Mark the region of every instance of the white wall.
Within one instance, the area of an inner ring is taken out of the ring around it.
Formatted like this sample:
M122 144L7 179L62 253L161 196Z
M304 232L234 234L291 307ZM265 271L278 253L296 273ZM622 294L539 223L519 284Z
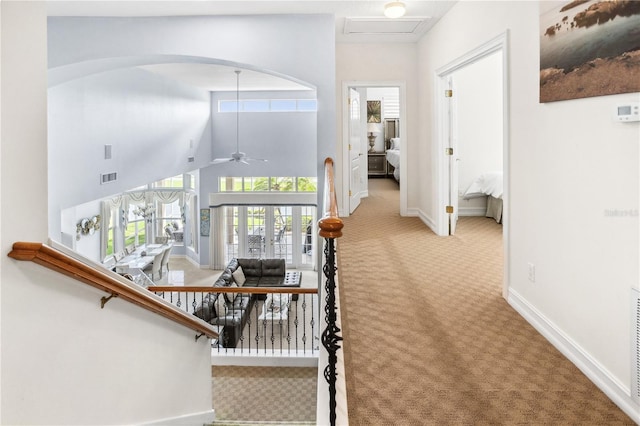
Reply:
M460 2L419 42L420 105L421 121L418 137L426 142L420 145L415 155L423 161L433 163L432 147L434 143L432 127L435 70L508 30L509 40L510 191L508 199L510 235L506 260L509 264L509 302L525 313L549 336L554 335L567 354L590 374L591 378L639 422L637 406L629 402L631 342L630 288L638 286L638 143L640 134L638 124L621 124L611 121L611 109L618 102L639 100L638 94L625 94L544 104L538 103L539 57L538 2L515 2ZM433 200L434 192L432 168L420 173L420 207L427 216L435 215ZM533 284L527 278L528 262L536 267L536 280ZM627 216L611 216L606 212L617 209L634 212Z
M60 234L60 210L120 193L163 178L184 173L198 164L208 164L211 155L210 100L209 92L191 87L137 68L113 70L80 78L48 88L49 189L49 225L51 238L58 239ZM101 185L100 173L118 172L118 181ZM112 144L112 159L105 159L104 144ZM194 156L198 163L188 163L188 156ZM189 148L191 139L195 148Z
M64 244L83 256L96 262L101 260L100 240L101 241L100 231L94 232L94 234L81 235L77 240L76 224L81 220L85 218L89 219L96 215L101 214L101 202L97 200L62 210L60 215L61 219L61 232L70 236L72 245ZM106 218L101 218L101 226L105 226Z
M195 342L193 332L117 299L111 300L104 309L100 309L100 299L104 294L72 279L53 273L34 263L16 261L6 256L15 241L46 241L47 237L47 63L46 5L42 2L3 2L1 6L1 66L2 75L0 169L0 243L3 255L0 259L0 300L2 362L1 367L0 424L131 424L211 410L210 349L206 339Z
M316 167L317 163L316 152L317 121L315 112L240 112L239 117L239 139L240 151L245 152L249 157L267 159L267 162L255 162L248 167L243 164L231 163L212 166L214 172L221 176L316 176ZM236 94L232 92L212 92L212 124L213 158L226 158L236 150L236 113L217 112L218 100L236 100ZM314 99L315 91L294 92L241 92L240 99ZM217 192L217 184L212 190Z

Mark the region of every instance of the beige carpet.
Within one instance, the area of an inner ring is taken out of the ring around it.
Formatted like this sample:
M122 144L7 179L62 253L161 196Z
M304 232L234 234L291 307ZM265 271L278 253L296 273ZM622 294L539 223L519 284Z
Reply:
M443 424L540 425L630 425L635 424L574 366L518 315L501 296L502 276L502 227L489 218L462 218L455 237L436 237L418 218L400 218L397 184L388 179L369 180L369 195L351 217L345 219L344 235L338 242L340 285L350 425L439 425Z
M273 422L280 424L292 422L298 424L305 422L314 422L316 417L317 376L318 370L314 367L249 367L227 366L212 366L212 380L213 404L216 414L216 424L220 424L226 421L250 421Z

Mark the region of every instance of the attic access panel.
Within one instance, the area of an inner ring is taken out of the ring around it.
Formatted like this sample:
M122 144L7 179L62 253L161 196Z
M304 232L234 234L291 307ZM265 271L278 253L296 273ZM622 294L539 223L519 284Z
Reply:
M380 18L351 18L345 18L344 34L419 34L426 25L430 17L412 17L392 19Z

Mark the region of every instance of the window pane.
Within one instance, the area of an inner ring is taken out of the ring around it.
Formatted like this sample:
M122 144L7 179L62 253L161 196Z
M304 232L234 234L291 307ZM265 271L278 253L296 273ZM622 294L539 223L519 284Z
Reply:
M269 111L269 100L246 100L242 102L242 111L247 112L265 112Z
M159 181L155 182L153 186L157 188L183 188L183 174L163 179Z
M297 110L300 111L317 111L317 100L313 100L309 99L311 100L298 100L297 103Z
M266 177L254 177L252 178L245 178L245 183L250 180L250 189L246 189L246 185L244 190L251 191L269 191L269 179Z
M271 111L277 112L290 111L296 111L296 100L271 100Z
M302 192L316 192L317 188L317 177L299 177L297 180L297 191Z
M218 111L221 112L236 112L237 110L237 105L236 101L222 100L218 102Z
M271 191L289 192L294 191L293 182L293 178L289 177L275 177L271 179Z

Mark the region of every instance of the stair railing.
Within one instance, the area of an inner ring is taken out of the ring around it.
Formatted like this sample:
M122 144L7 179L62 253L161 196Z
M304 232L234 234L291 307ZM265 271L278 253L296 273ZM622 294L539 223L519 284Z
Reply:
M35 242L16 242L8 256L14 259L22 261L31 261L101 290L108 294L100 299L102 309L114 297L120 298L171 320L196 332L195 340L203 336L214 339L218 337L217 330L197 317L183 312L141 287L126 279L99 266L93 266L89 260L83 261L51 246Z
M335 252L335 239L342 236L343 221L338 217L338 212L334 176L334 166L332 158L326 158L325 163L323 216L319 223L319 235L325 239L323 272L326 278L325 286L326 296L325 314L326 326L321 339L322 343L328 354L328 364L324 371L324 376L329 386L329 406L330 410L329 417L332 426L336 425L336 376L337 352L340 347L339 343L343 338L338 334L342 330L336 325L337 315L336 298L335 294L336 284L335 278L337 270Z

